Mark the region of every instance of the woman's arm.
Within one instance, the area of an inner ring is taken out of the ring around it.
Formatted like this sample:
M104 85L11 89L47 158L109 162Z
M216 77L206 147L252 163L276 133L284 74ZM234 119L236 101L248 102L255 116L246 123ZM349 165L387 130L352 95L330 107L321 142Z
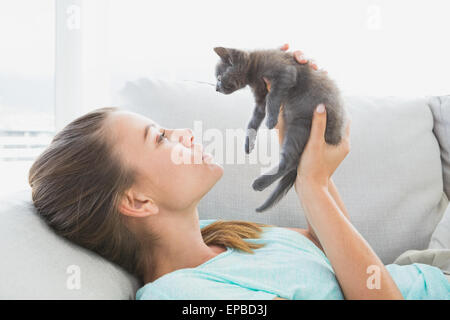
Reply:
M402 295L386 268L370 246L349 221L348 216L338 205L337 201L345 208L335 188L338 201L333 198L330 191L330 179L335 170L350 151L350 121L347 126L346 135L341 143L337 146L333 146L326 143L324 137L326 126L326 110L322 107L322 112L314 111L310 136L307 144L302 154L299 166L295 188L307 218L319 240L334 270L344 295L346 299L403 299ZM375 276L379 276L380 287L372 289L368 287L368 279L373 275L367 273L369 267L375 271Z
M331 195L340 209L349 220L350 218L342 200L334 183L334 182L330 176L327 184L330 195ZM283 111L283 107L281 107L278 122L275 128L278 135L279 140L279 144L281 147L284 137L284 121L282 115ZM314 239L315 244L321 249L323 250L319 239L315 233L309 222L306 216L307 226L308 227L307 231L310 237ZM269 87L270 89L270 84Z
M324 140L324 136L326 125L326 111L322 114L314 113L313 124L310 139L302 155L298 170L298 175L295 188L305 212L308 225L308 231L321 245L332 265L345 297L349 299L402 299L403 297L384 265L369 245L350 222L349 215L334 183L331 177L338 165L343 160L350 150L350 143L349 136L350 122L347 128L347 135L343 144L337 147L327 145ZM368 266L373 266L379 271L380 281L380 289L368 289L367 282L370 275L367 271ZM282 110L281 106L279 120L277 125L279 141L281 146L284 136ZM300 51L296 51L293 56L301 64L309 62ZM284 45L281 50L287 50L289 45ZM317 66L311 63L312 68L317 69ZM267 87L270 91L270 82Z
M328 186L331 195L341 210L346 216L350 220L348 213L333 181L330 176ZM318 66L312 61L311 61L305 57L302 51L298 50L293 52L293 55L296 61L300 64L305 64L310 63L311 68L318 71ZM282 114L283 110L283 106L281 106L277 125L275 127L279 140L280 147L284 138L284 122ZM307 219L307 231L310 237L314 239L313 241L322 249L318 238L310 224ZM289 44L285 44L279 48L283 51L287 51L289 48ZM270 91L270 84L266 80L268 90Z
M340 196L336 186L335 186L334 182L331 177L330 177L328 181L328 190L330 194L331 195L338 206L339 208L348 220L350 221L350 217L344 204Z
M313 180L303 180L304 187L298 193L307 218L320 241L322 247L334 270L344 295L346 299L403 299L402 295L384 265L369 245L354 227L339 208L326 187L319 184ZM380 287L371 290L367 284L370 274L366 273L369 267L378 271Z

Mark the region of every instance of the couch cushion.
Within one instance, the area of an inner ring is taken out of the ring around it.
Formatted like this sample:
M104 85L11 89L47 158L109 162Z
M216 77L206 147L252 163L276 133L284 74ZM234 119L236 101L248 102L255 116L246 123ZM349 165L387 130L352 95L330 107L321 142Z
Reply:
M425 249L428 245L431 235L442 216L448 202L443 192L443 184L439 145L433 133L433 118L426 98L374 97L345 97L346 105L352 118L351 140L352 150L337 170L333 177L354 224L378 254L384 263L390 263L403 252L410 249ZM249 89L245 89L226 96L215 92L214 87L207 84L192 82L152 80L144 78L126 83L121 93L123 108L145 115L167 127L192 127L197 140L203 140L206 149L222 138L223 148L215 146L216 160L224 166L225 172L222 178L199 204L200 219L238 219L261 222L287 227L306 227L303 211L293 188L277 206L263 213L256 213L255 209L266 199L275 184L262 192L256 192L251 189L252 182L269 164L255 164L246 159L244 163L227 163L227 154L244 152L244 135L240 135L233 146L226 133L236 129L242 130L246 127L253 109L253 98ZM263 123L253 154L273 143L274 134L264 134ZM272 165L276 156L278 149L272 151Z
M450 249L450 206L448 206L441 221L438 224L430 239L429 248L432 249Z
M134 299L136 291L139 285L135 278L119 267L104 259L96 254L78 246L56 235L39 217L32 203L30 188L1 197L0 202L0 233L1 237L0 246L1 257L0 272L0 299Z
M440 146L441 154L441 158L443 169L444 190L448 198L450 198L450 95L448 96L434 97L430 97L429 101L429 105L433 115L434 121L434 126L433 131L436 136ZM431 239L429 246L431 248L450 248L450 207L449 207L433 233Z
M434 120L434 124L433 131L437 138L440 146L441 152L441 157L443 169L444 190L448 198L450 199L450 94L449 96L433 97L429 97L429 105L433 115Z

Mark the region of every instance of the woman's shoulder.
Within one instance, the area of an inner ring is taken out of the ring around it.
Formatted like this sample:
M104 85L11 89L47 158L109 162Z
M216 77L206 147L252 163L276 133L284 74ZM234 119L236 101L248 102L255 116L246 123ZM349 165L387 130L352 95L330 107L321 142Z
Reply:
M289 247L295 249L307 250L322 257L326 257L320 246L310 237L308 232L306 229L287 227L282 227L274 225L269 225L261 228L263 231L260 238L254 239L244 239L247 241L259 243L262 242L268 245L274 245L281 248L285 248ZM200 222L200 229L216 221L228 221L221 219L202 219Z
M200 219L199 221L199 225L201 229L214 222L218 220L219 219Z
M186 286L186 282L190 282L192 285L192 280L195 280L197 278L191 276L189 272L184 269L179 269L165 274L153 281L145 284L136 292L136 300L146 300L175 299L171 297L177 294L177 288L182 289Z
M403 296L407 299L450 299L450 284L445 277L442 270L434 266L420 263L414 263L406 265L388 264L386 268L402 293Z
M251 300L269 300L274 298L278 295L265 291L253 290L228 281L221 277L195 269L182 269L172 272L161 277L152 282L145 285L138 290L136 294L136 300L205 300L220 300L225 299L230 300L234 299Z

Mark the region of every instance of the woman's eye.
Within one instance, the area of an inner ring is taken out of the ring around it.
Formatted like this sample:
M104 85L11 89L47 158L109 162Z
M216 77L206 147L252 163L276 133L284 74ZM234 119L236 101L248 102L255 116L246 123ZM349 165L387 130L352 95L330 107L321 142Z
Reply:
M162 134L159 135L158 140L157 142L160 143L163 139L167 139L167 137L165 135L166 131L164 130Z

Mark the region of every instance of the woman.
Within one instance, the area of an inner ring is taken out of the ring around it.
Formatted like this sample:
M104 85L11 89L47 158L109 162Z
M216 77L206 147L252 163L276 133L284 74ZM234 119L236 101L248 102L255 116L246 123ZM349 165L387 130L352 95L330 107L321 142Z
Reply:
M34 205L41 216L57 233L121 266L139 278L144 286L137 293L137 299L340 299L396 299L421 297L442 298L450 287L439 268L417 264L408 266L384 265L351 223L344 205L331 178L332 174L350 150L349 127L344 141L337 147L327 145L324 140L326 121L326 108L320 106L314 114L311 134L299 165L295 190L304 208L309 229L282 228L244 221L199 220L197 204L222 176L223 168L211 160L210 156L203 153L201 145L195 142L191 129L168 129L143 116L115 108L97 109L73 121L57 134L48 148L39 156L30 169L29 177ZM172 159L175 154L192 161L180 164ZM298 52L294 54L300 63L307 62ZM279 129L284 125L280 116Z

